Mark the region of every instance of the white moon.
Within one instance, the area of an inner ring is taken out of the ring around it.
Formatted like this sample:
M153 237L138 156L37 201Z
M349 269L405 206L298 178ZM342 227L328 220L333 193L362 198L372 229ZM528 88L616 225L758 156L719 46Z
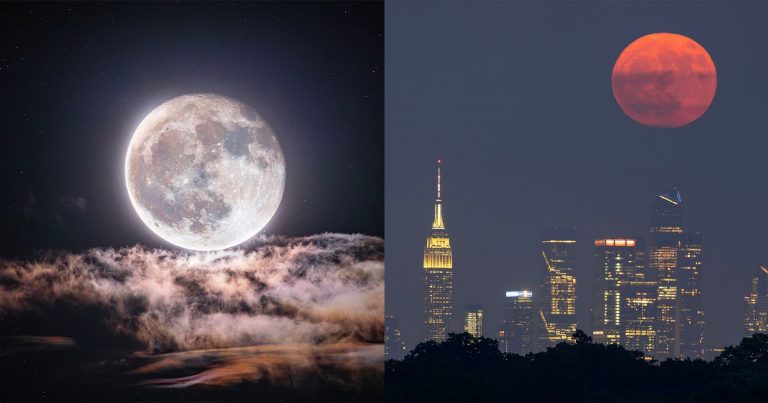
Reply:
M135 131L129 145L125 163L125 179L131 202L142 221L155 233L168 242L184 248L203 251L224 249L238 245L257 234L270 220L279 206L285 186L285 163L279 143L272 129L256 111L237 100L214 94L190 94L174 98L157 107L144 118Z

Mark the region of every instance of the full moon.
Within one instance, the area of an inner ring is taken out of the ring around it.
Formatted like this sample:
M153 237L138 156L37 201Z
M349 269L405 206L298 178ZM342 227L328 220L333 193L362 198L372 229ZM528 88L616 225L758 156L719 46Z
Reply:
M271 127L254 109L234 99L214 94L187 94L167 101L150 112L137 127L130 142L125 162L125 180L131 202L142 221L155 233L168 242L183 248L203 251L224 249L241 244L262 230L276 212L282 197L285 184L285 164L280 145Z
M625 48L615 63L612 74L612 86L615 99L627 116L640 123L648 126L670 128L683 126L696 120L706 112L712 101L716 91L717 81L715 66L709 54L700 44L685 36L669 33L655 33L640 37Z

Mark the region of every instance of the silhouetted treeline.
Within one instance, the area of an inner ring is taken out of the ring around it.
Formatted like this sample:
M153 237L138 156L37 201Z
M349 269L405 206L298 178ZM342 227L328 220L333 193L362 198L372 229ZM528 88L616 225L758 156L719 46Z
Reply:
M757 334L743 339L739 345L726 347L723 353L710 362L702 360L668 360L661 362L645 360L642 352L629 350L617 345L596 344L583 332L579 330L573 335L574 343L561 343L542 352L528 354L524 356L500 353L496 340L484 337L476 338L466 333L449 335L448 341L438 343L433 341L421 343L402 360L387 360L385 377L386 401L432 400L437 401L768 401L768 334Z

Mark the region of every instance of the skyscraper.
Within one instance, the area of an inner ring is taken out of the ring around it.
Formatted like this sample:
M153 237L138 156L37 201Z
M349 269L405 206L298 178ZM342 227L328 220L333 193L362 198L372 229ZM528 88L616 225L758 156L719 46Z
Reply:
M499 326L497 330L497 339L499 350L503 353L511 353L510 348L508 334L508 330L509 326L507 322L503 321Z
M745 298L744 337L749 337L756 333L768 333L768 268L761 266L760 271L757 276L752 279L750 292Z
M398 319L392 315L385 315L385 359L402 359L407 353L406 346L402 338Z
M539 350L563 341L569 341L577 326L576 315L576 280L574 274L575 249L576 243L574 228L561 228L556 227L545 229L542 234L541 247L541 254L543 270L543 276L538 306L538 338Z
M658 194L652 205L649 257L649 268L655 273L657 286L656 339L655 357L661 359L672 357L685 357L698 358L704 356L704 315L701 296L702 254L701 233L683 233L682 198L677 186Z
M437 161L437 195L434 207L434 216L431 233L427 238L424 250L423 263L424 275L423 280L425 340L441 341L446 339L453 312L453 278L452 251L449 237L444 225L442 213L441 186L441 160Z
M656 332L655 328L656 300L657 284L653 275L646 266L645 257L645 248L641 238L636 238L635 267L633 271L625 269L620 286L622 294L622 333L621 342L627 349L643 351L650 356L654 353Z
M470 334L475 337L479 337L483 335L483 310L482 306L476 305L471 305L466 307L464 318L464 331Z
M504 326L503 332L506 339L503 342L508 352L518 354L525 354L532 351L532 333L533 293L524 289L523 291L507 291L505 295Z
M652 211L649 248L649 267L655 275L657 283L656 345L655 358L680 357L679 340L679 330L677 318L679 314L677 273L678 263L678 250L683 229L682 224L682 197L676 186L656 196L652 204Z
M681 236L678 252L678 268L677 272L678 292L678 308L679 312L676 316L678 324L679 357L704 358L704 329L705 325L701 289L702 245L702 238L700 233L692 233L684 232Z
M593 338L596 343L619 343L630 349L652 352L654 348L654 322L655 282L648 279L644 259L644 248L641 238L609 238L595 240L595 263L597 278L595 300L593 311Z

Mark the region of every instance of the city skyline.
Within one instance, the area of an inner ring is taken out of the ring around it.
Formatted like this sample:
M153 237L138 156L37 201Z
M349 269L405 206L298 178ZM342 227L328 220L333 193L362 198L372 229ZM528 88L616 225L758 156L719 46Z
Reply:
M544 273L536 300L530 291L506 291L503 319L494 327L486 322L481 304L466 305L461 313L455 312L452 253L442 214L444 208L441 193L441 159L437 163L437 190L431 234L424 250L424 340L445 340L444 334L464 331L473 335L496 338L502 351L524 354L530 351L540 351L570 337L562 337L570 328L589 329L596 342L621 344L628 348L640 350L650 357L661 359L672 357L705 358L706 352L719 350L720 345L704 343L704 319L701 305L702 233L684 231L682 224L682 196L677 184L655 195L651 210L650 238L653 243L646 248L644 237L594 239L596 272L603 269L598 248L632 247L629 269L618 264L619 277L607 278L596 276L589 323L579 322L571 310L577 304L576 278L569 274L577 263L568 249L577 243L576 229L571 227L544 227L541 238ZM440 269L450 268L450 287L440 286L444 303L440 315L448 318L437 332L430 328L429 301L435 301L434 285L445 281L445 272L429 281L429 269L433 266ZM765 309L764 297L756 295L758 277L754 279L751 294L745 297L744 329L752 326L762 330L758 317ZM510 320L511 295L527 297L531 315L527 318L525 337L514 330L513 322L520 322L519 312L514 314L515 320ZM673 288L670 306L672 341L659 340L659 332L665 327L664 312L659 306L670 293L668 288ZM546 317L559 310L567 314L560 332L553 332L557 327ZM614 311L602 302L606 311L599 313L600 298L616 296L616 307ZM397 340L408 352L411 347L402 339L398 324ZM598 324L602 318L616 314L616 320L612 327L608 320ZM624 285L608 286L606 291L605 281L618 281ZM670 276L674 277L673 287L665 287ZM669 253L660 246L670 244ZM620 255L619 262L628 257ZM607 271L616 270L605 265Z
M455 271L455 305L482 304L489 332L503 319L503 308L496 300L509 289L539 289L541 267L540 234L543 228L556 226L577 228L576 253L577 315L581 324L589 315L587 302L593 291L591 265L594 239L614 235L648 235L650 198L676 183L685 194L686 228L704 234L703 310L706 315L706 346L733 344L743 335L743 301L757 265L768 262L768 229L758 224L768 221L768 211L763 205L768 196L768 188L758 185L766 166L761 150L768 148L768 137L764 136L764 91L753 84L762 80L768 56L751 51L767 32L758 15L768 11L768 3L708 3L700 8L665 2L597 3L499 2L473 6L454 3L438 12L428 5L390 6L388 23L397 28L387 38L387 49L398 49L388 59L386 162L386 225L388 277L397 287L387 287L387 309L400 315L403 333L412 345L409 333L420 327L419 316L406 313L407 307L421 305L419 260L431 215L433 165L436 158L443 159L445 211L451 233ZM695 122L673 129L647 127L627 117L618 105L611 87L611 70L624 49L636 39L653 32L671 32L690 37L707 50L717 68L717 92L708 110Z
M529 290L505 292L504 314L495 331L483 332L484 318L482 304L467 305L459 318L463 322L457 326L453 302L453 279L452 252L442 217L443 201L441 197L441 161L437 159L437 186L432 231L424 250L424 307L423 328L424 340L443 341L448 333L463 331L476 337L483 336L496 338L502 351L523 354L532 351L541 351L562 341L568 341L576 329L590 329L595 342L607 344L616 343L631 349L643 351L647 356L658 359L673 358L705 358L705 352L718 347L705 345L704 332L705 323L702 305L702 235L698 232L684 232L683 227L683 198L676 184L653 197L649 234L651 242L647 249L643 236L599 239L594 240L594 288L589 322L579 324L575 313L577 280L572 272L576 263L571 249L576 243L576 228L551 227L543 229L541 239L544 270L537 298ZM746 297L745 330L750 324L757 327L761 297L756 296L756 278L751 296Z
M594 286L589 325L579 324L575 314L576 278L570 273L576 264L571 247L576 244L576 228L547 227L543 229L541 239L544 270L536 300L530 290L505 291L504 316L493 332L484 324L483 306L478 304L466 305L460 316L454 312L452 251L442 217L441 172L442 160L437 159L437 196L435 200L432 230L424 250L424 305L423 328L424 340L443 341L447 333L466 332L475 337L485 336L497 339L501 352L523 354L533 351L542 351L562 341L568 341L576 329L590 329L594 342L607 344L616 343L630 349L642 351L650 358L706 358L708 352L718 351L720 346L706 344L704 336L705 323L702 305L702 235L698 232L683 231L683 199L677 184L653 197L650 231L651 244L647 247L643 236L594 239ZM763 331L768 327L767 281L759 276L753 279L751 293L744 298L745 305L743 326L747 336L750 330ZM409 351L397 325L396 342ZM439 274L430 276L430 269L440 269ZM666 330L669 338L658 337ZM760 265L762 273L768 273L768 269Z

